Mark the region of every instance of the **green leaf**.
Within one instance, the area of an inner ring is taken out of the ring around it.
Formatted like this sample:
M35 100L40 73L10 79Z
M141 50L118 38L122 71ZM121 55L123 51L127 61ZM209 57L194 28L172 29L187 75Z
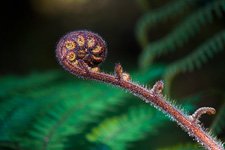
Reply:
M218 1L214 1L205 6L205 7L201 8L187 17L183 22L176 26L174 30L165 37L159 40L154 42L150 42L146 48L143 51L139 59L139 63L142 68L145 68L151 65L154 59L155 58L164 54L177 50L193 37L198 33L202 26L206 25L211 22L217 18L221 17L221 15L217 16L212 14L216 11L220 11L221 13L225 11L225 9L221 6L225 5L225 0L222 0Z
M169 93L172 81L177 74L186 72L195 70L193 69L197 69L201 68L202 65L206 63L211 59L218 53L224 50L225 48L225 31L222 31L211 38L209 39L200 46L198 48L188 55L181 59L176 61L168 66L165 71L164 78L166 84L165 91L168 96L169 94Z

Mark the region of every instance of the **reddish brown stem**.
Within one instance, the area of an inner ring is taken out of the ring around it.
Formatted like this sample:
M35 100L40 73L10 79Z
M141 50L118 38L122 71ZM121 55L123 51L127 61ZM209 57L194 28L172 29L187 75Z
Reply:
M121 87L123 89L127 90L131 93L139 97L147 102L150 102L153 106L158 108L166 114L168 114L191 136L195 137L195 139L201 143L204 147L210 150L224 150L224 149L221 143L217 141L206 132L205 132L199 124L193 121L190 117L185 114L180 110L174 106L164 99L161 93L160 93L163 87L163 83L161 81L156 83L156 84L152 90L149 90L128 80L122 80L115 76L100 72L95 72L91 71L87 72L87 70L79 68L80 67L75 67L65 61L64 64L66 66L65 68L75 75L81 77L109 83L115 86Z
M190 116L192 120L192 121L198 123L201 116L205 114L212 115L216 113L216 110L214 108L210 107L202 107L198 109Z

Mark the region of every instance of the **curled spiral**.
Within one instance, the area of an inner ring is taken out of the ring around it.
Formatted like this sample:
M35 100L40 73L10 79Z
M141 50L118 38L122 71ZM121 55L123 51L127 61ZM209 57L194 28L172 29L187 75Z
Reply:
M105 41L98 35L95 33L89 31L83 30L79 30L81 31L74 31L67 34L61 38L57 46L56 53L56 55L60 64L68 71L72 71L77 68L81 68L82 67L78 64L81 62L83 63L81 64L85 64L86 68L93 71L99 71L99 65L105 60L107 53L107 49Z

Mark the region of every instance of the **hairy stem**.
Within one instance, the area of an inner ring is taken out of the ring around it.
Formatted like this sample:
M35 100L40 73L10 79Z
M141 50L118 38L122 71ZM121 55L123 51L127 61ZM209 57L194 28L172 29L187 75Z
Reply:
M73 74L79 77L95 80L100 81L111 84L115 86L120 87L128 91L134 95L139 97L145 101L151 103L152 105L171 117L191 136L195 137L196 140L202 145L206 148L210 150L224 150L222 144L202 129L201 125L196 122L193 122L193 119L189 116L185 114L180 110L165 100L161 92L163 87L163 83L160 81L155 84L151 90L149 90L139 85L132 82L132 81L121 78L122 74L122 68L121 66L117 64L115 68L115 75L116 76L105 73L92 71L87 69L84 63L81 60L78 64L79 67L75 67L66 61L64 61L65 68Z
M214 108L210 107L202 107L198 109L190 116L194 122L198 123L200 118L203 114L206 114L211 115L216 113L216 110Z

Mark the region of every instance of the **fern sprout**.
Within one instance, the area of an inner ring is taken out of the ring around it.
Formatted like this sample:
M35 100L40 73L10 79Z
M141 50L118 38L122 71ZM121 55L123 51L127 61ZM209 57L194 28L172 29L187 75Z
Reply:
M110 84L121 88L139 97L146 102L149 103L166 114L170 116L172 120L176 121L189 135L194 137L197 141L208 149L217 150L223 150L222 144L214 138L208 133L204 131L198 122L193 122L193 118L191 118L171 103L165 100L165 99L161 92L164 84L160 81L156 82L151 90L147 89L140 85L133 83L128 73L124 72L122 66L119 64L115 65L114 76L100 71L100 69L94 69L96 68L95 64L98 59L101 63L105 58L105 53L106 45L102 45L102 38L98 38L94 33L87 31L78 31L69 33L60 40L56 50L57 57L61 65L68 71L74 75L87 79L95 80ZM83 57L78 57L76 52L83 49L83 47L79 45L79 33L82 33L88 36L84 36L84 42L83 46L89 48L87 54ZM93 45L100 47L98 54L94 54L95 50L94 46L90 47L87 43L89 42L89 37L91 37L94 36L95 43ZM73 48L67 46L67 41L75 42ZM74 54L71 58L71 51ZM76 46L78 43L78 49ZM94 55L93 59L91 57Z

